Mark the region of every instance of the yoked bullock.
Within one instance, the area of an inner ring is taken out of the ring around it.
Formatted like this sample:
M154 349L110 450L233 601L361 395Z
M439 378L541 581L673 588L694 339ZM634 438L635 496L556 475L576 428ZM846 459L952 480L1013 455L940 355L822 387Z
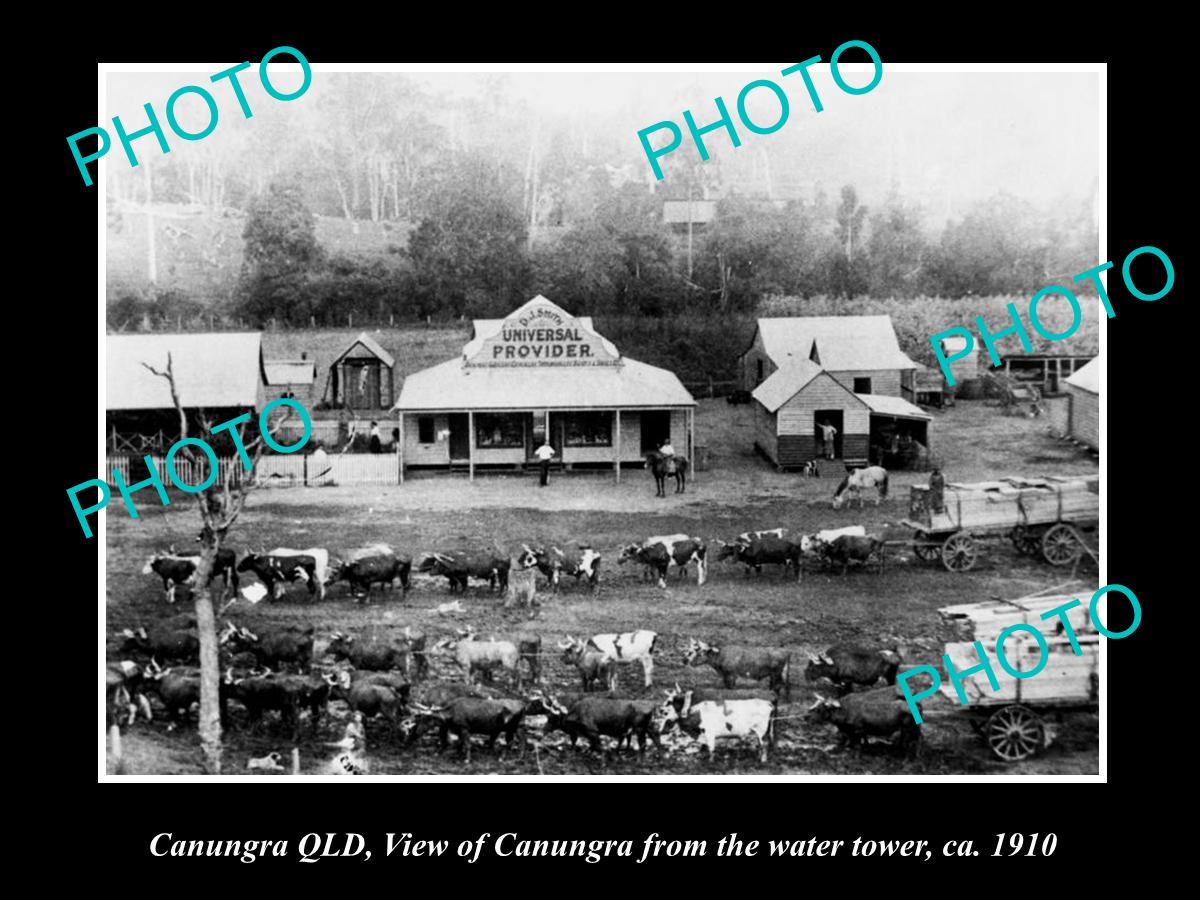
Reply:
M687 564L695 562L697 571L697 585L704 585L707 575L706 547L701 539L683 534L649 537L641 544L632 543L623 548L618 559L618 565L628 561L635 561L643 565L647 575L657 574L659 588L665 588L668 571L673 566L677 567L681 578L686 574Z
M183 556L178 554L172 545L167 552L156 552L146 563L142 570L143 575L155 574L162 579L166 602L175 603L175 590L178 585L191 585L200 561L200 555ZM236 552L229 548L218 549L209 583L218 576L222 576L225 591L232 584L233 590L237 590L239 583L238 573L240 569L236 567Z
M696 701L692 690L681 692L677 689L668 692L660 708L665 730L676 724L681 731L701 740L707 749L710 763L714 758L717 740L753 738L758 746L760 761L766 763L768 756L768 747L775 747L775 702L765 699L729 699Z
M316 599L323 600L329 571L329 552L321 548L310 548L303 550L277 548L268 552L248 553L237 567L238 572L252 571L267 588L274 600L282 596L284 583L307 582L310 595L315 595Z

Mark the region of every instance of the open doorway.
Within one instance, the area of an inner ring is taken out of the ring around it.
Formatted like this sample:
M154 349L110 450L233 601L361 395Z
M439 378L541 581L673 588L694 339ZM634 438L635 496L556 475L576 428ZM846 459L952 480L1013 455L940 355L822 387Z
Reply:
M657 450L660 444L670 438L671 415L669 410L655 410L653 411L643 411L640 418L641 434L641 451L643 455Z
M467 461L470 455L470 443L471 439L468 414L464 413L449 414L448 421L450 434L449 439L449 453L451 461Z
M819 457L841 459L843 455L843 436L844 430L842 409L834 410L817 410L814 414L815 455ZM822 426L830 425L834 429L832 447L832 452L826 444L825 430Z

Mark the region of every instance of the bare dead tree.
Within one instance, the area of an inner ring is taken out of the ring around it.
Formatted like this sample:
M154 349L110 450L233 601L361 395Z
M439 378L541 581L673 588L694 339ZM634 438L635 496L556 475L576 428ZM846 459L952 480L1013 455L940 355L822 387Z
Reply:
M261 433L247 444L245 440L245 427L252 417L239 425L237 431L239 443L244 446L251 459L250 470L244 474L233 464L207 489L193 494L201 517L200 560L193 576L193 594L200 648L201 690L199 723L198 727L206 771L210 774L221 774L222 745L219 696L221 675L215 613L210 581L217 554L228 531L240 516L249 495L256 485L257 465L266 443ZM173 404L179 417L180 440L189 437L187 416L181 401L174 372L172 355L168 353L165 371L143 362L143 366L152 373L167 380ZM267 431L272 437L290 420L290 412L285 414ZM194 462L198 456L191 444L180 449L178 455ZM200 410L200 418L205 432L212 434L212 423Z

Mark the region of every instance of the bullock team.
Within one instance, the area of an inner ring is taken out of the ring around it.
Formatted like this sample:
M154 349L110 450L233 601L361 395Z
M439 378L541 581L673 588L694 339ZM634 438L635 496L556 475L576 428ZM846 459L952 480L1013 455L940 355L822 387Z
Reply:
M387 626L387 635L315 634L314 627L277 627L255 631L227 620L220 632L222 718L228 722L228 700L242 707L246 725L255 730L269 714L292 739L298 741L304 716L315 736L331 700L345 703L353 725L384 729L388 742L411 747L431 733L444 751L453 735L463 756L469 760L473 735L485 737L490 750L503 737L503 752L525 752L528 725L537 725L542 737L561 730L574 748L580 738L607 761L604 736L642 755L650 742L663 753L662 734L674 731L698 740L713 759L719 742L749 742L765 763L780 720L797 719L835 725L848 745L873 737L895 737L900 748L917 749L920 732L894 686L903 650L843 644L811 657L804 675L810 683L829 682L831 694L798 715L780 711L790 701L792 652L786 649L719 645L692 638L678 648L687 667L709 666L718 674L722 688L654 691L655 656L663 646L658 634L645 630L565 638L544 649L540 634L521 633L502 638L461 629L430 644L424 632L412 626ZM199 700L198 638L193 616L182 615L122 633L122 661L108 666L110 723L151 717L150 696L155 696L174 729ZM286 584L304 584L312 600L323 599L327 584L345 580L356 598L365 601L375 584L409 590L412 559L380 544L354 550L331 564L328 551L318 548L250 552L238 562L232 550L221 550L212 573L239 595L239 575L251 573L261 582L240 589L247 600L281 597ZM515 555L462 551L424 553L415 569L428 576L446 578L450 592L466 592L470 578L506 595L504 605L534 607L539 572L554 591L566 575L597 590L601 554L594 549L525 546ZM806 560L842 568L871 559L881 542L857 526L788 539L786 529L745 533L719 545L716 558L744 566L747 574L775 564L799 580ZM708 549L701 539L682 534L650 538L619 549L618 564L633 562L664 587L671 567L683 574L694 565L699 585L708 577ZM172 552L153 556L143 571L158 576L171 603L178 585L191 585L200 559ZM571 697L542 688L542 658L553 654L578 674L580 693ZM619 672L627 666L641 673L639 696L619 697ZM430 658L461 674L461 680L432 679Z

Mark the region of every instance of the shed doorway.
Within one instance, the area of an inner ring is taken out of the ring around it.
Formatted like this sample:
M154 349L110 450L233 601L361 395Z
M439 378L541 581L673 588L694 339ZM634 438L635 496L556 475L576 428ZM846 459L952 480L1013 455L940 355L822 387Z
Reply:
M816 410L814 414L814 434L817 457L833 458L838 459L843 458L843 441L844 431L843 412L840 408L835 410ZM825 446L824 433L822 425L832 425L836 432L833 442L832 455L829 448Z

